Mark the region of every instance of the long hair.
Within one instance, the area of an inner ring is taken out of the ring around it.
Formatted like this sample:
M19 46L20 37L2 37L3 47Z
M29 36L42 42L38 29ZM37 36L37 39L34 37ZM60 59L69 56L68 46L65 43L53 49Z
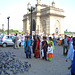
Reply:
M52 37L49 37L49 40L53 41Z
M40 38L38 36L37 38L39 41L40 43Z
M42 36L44 37L42 38L46 40L46 36Z

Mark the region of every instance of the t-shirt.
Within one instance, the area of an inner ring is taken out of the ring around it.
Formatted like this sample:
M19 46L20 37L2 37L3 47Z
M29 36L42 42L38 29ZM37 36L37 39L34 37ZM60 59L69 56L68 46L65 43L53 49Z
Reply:
M24 36L21 36L21 41L24 41Z
M66 39L68 38L64 39L64 46L68 46L68 39Z
M16 35L15 40L19 40L19 37L17 36Z

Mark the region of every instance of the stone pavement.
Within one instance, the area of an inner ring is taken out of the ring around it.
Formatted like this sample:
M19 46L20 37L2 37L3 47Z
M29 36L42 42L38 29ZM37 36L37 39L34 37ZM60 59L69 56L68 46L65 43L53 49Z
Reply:
M16 58L21 60L22 62L27 61L29 61L27 62L33 66L29 69L29 71L28 72L20 73L16 74L19 75L67 75L68 71L69 73L68 69L67 69L70 63L70 61L66 62L66 60L65 62L66 56L63 56L63 50L62 46L55 46L54 55L53 53L54 56L51 62L43 60L40 58L36 59L33 57L33 53L32 55L32 59L26 59L25 56L24 49L23 48L17 49L13 49L12 47L8 47L4 48L0 47L0 50L14 52L16 54Z

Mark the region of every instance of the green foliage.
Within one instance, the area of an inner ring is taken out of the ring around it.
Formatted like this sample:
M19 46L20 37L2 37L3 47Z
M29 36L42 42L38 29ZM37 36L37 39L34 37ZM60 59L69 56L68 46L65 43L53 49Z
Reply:
M17 30L10 29L9 32L9 34L14 33L22 33L24 32L20 32ZM2 31L4 30L0 29L0 33L7 33L8 31L9 30Z
M68 31L64 31L64 34L75 34L75 32L70 32L72 31L66 32Z
M10 28L9 33L20 33L18 32L20 31L11 29ZM8 30L5 30L6 33Z
M5 32L4 31L4 30L0 29L0 34Z

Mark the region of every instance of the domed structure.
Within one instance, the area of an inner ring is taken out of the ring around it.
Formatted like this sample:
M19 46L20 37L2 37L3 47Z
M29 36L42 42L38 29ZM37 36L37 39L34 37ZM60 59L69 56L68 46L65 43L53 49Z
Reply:
M55 6L55 2L53 0L52 5L54 8Z

